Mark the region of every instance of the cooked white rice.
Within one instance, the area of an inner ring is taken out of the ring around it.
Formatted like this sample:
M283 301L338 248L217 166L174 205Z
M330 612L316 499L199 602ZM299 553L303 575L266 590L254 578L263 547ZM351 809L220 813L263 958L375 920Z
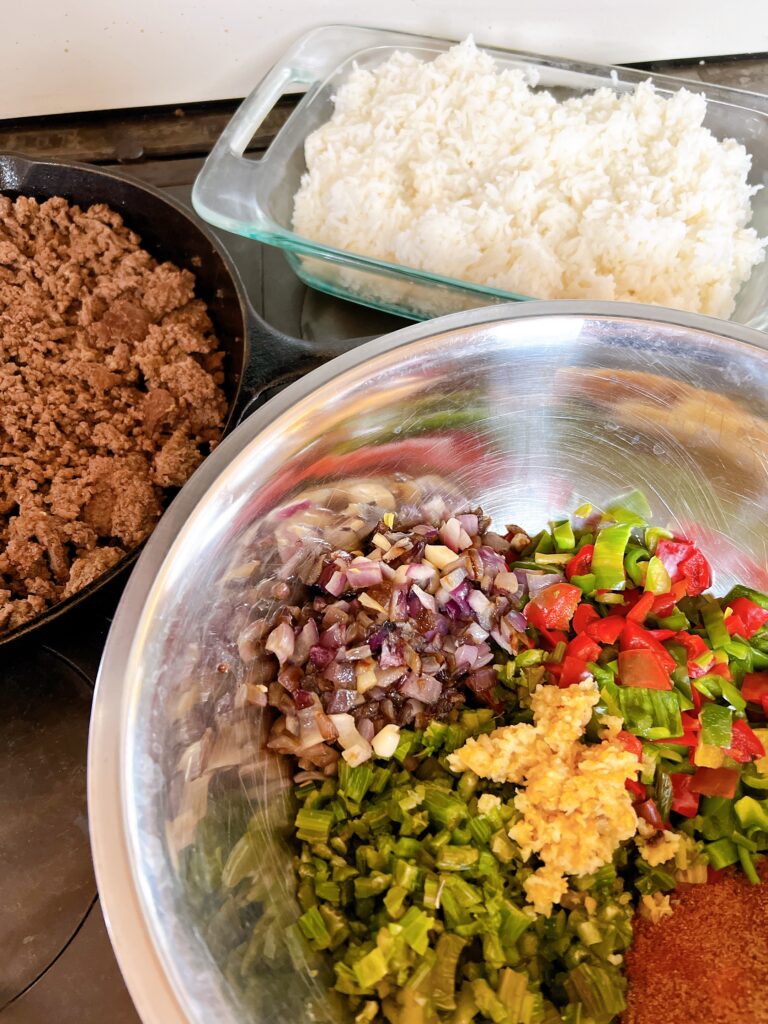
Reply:
M470 38L427 63L399 51L372 72L356 68L337 92L333 117L306 140L307 170L295 199L293 229L312 240L341 249L528 296L544 298L592 298L642 301L728 317L738 288L764 256L764 243L750 227L749 153L733 140L718 141L703 125L706 98L683 89L667 100L658 95L649 81L621 95L606 87L560 103L547 91L533 91L523 70L498 70L492 58L477 49Z

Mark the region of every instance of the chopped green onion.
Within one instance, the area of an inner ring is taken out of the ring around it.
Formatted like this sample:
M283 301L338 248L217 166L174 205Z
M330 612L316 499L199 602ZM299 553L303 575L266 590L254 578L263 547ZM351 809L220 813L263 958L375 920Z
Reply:
M295 821L295 826L297 830L297 839L311 843L327 842L333 821L333 815L332 811L316 810L303 808L298 811Z

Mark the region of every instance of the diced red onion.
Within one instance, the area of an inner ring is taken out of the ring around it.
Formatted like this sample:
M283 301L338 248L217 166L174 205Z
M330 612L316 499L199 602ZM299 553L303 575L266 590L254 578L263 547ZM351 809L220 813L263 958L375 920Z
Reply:
M338 686L351 689L355 688L356 684L356 676L354 664L350 662L342 662L332 661L325 669L323 673L323 677Z
M392 591L389 607L389 618L394 621L402 622L407 620L408 614L406 591L402 588L397 588Z
M442 693L442 684L432 676L423 675L419 677L410 672L400 687L400 692L405 696L413 698L426 704L431 704L437 701Z
M509 654L514 654L513 650L508 640L502 634L498 628L492 630L490 635L499 646Z
M441 586L452 593L467 577L467 570L463 567L459 567L446 574L441 579Z
M452 550L458 552L470 547L472 542L470 537L457 518L451 517L440 527L439 534L444 544Z
M478 650L476 646L464 644L457 648L455 655L455 660L456 668L471 668L477 660L478 654Z
M355 690L345 689L339 689L323 695L323 701L327 715L348 712L361 704L365 702L365 697Z
M373 721L369 718L360 718L357 722L357 728L360 735L368 742L372 740L375 734L375 727Z
M388 668L378 667L374 669L377 679L377 686L385 690L400 680L406 672L405 664Z
M380 667L384 669L400 667L404 665L404 659L398 639L390 636L382 643L379 661Z
M319 668L325 668L334 658L335 652L331 649L316 645L310 649L309 656L311 663Z
M494 655L489 645L485 644L478 645L478 656L474 666L476 670L488 664L493 661Z
M491 688L497 684L497 675L494 669L490 668L483 668L469 674L466 679L467 685L476 693L480 693Z
M517 576L514 572L507 571L503 571L496 574L493 580L493 586L495 590L501 591L510 594L515 594L518 590L520 586Z
M523 614L515 609L512 609L504 614L503 619L516 631L522 633L526 631L528 624L527 620Z
M266 650L274 654L282 666L291 656L293 652L295 643L295 637L293 628L285 622L281 622L268 636L265 646Z
M481 590L472 590L469 594L467 600L472 610L474 611L478 621L483 628L490 629L492 622L493 611L494 607L492 602L485 596Z
M406 570L406 578L415 582L422 586L432 583L436 575L436 571L433 566L420 563L409 564Z
M336 569L331 575L326 583L322 584L327 592L337 597L341 596L348 588L345 574Z
M319 633L315 620L310 618L305 624L295 640L294 649L290 659L291 663L297 665L301 665L305 664L309 657L311 648L317 644L319 640Z
M505 559L500 553L485 545L479 548L479 554L488 573L492 576L507 570L507 565Z
M466 513L467 514L461 514L456 517L462 527L470 536L474 536L478 533L479 527L478 515Z
M324 738L319 726L318 716L321 712L320 706L314 704L309 707L304 708L298 711L297 716L299 727L299 735L302 748L310 747L323 742Z
M364 589L368 587L379 585L382 581L382 571L380 563L367 558L356 557L346 566L346 575L350 586L356 589Z
M320 645L331 650L335 650L344 645L346 637L346 627L340 623L336 623L320 635Z
M483 535L484 545L497 552L504 554L510 551L510 544L504 537L492 531L488 531Z
M411 594L415 596L422 607L432 612L437 612L437 607L435 598L421 589L418 585L413 584L411 588Z
M383 580L389 580L393 579L396 575L396 570L386 563L382 561L378 563L379 565Z
M559 582L564 582L564 577L558 573L543 573L540 575L533 571L526 571L529 593L533 598L543 590L552 585Z
M478 624L480 623L472 622L465 631L465 637L471 640L475 644L483 643L488 636L488 631Z
M355 661L371 657L372 651L369 645L365 644L354 648L348 648L345 652L344 656L347 661Z

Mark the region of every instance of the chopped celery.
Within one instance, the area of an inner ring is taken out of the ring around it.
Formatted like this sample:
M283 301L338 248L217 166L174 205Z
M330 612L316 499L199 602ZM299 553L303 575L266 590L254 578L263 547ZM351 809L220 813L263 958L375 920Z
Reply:
M368 763L353 767L341 759L338 768L338 794L346 797L350 802L357 804L361 803L373 780L374 773L372 766Z
M477 862L480 852L472 846L456 846L446 845L441 847L437 854L436 864L439 869L460 871L465 870Z
M438 940L435 951L436 955L436 961L430 978L432 998L436 1007L445 1010L453 1010L456 1004L455 998L456 976L459 957L467 944L463 938L451 933L443 933Z
M398 924L402 929L402 939L418 954L423 956L429 946L429 932L434 924L434 918L430 917L417 907L411 906Z
M321 950L330 948L331 938L319 908L315 906L306 911L298 920L298 925L303 933L315 949Z
M464 822L468 815L467 807L454 793L445 791L433 786L428 786L425 791L424 806L432 823L453 830Z
M609 590L625 586L624 555L631 531L631 526L627 524L618 524L600 530L597 535L591 567L596 579L596 588Z
M388 974L388 965L383 953L379 948L375 948L353 964L352 969L360 987L364 989L371 989Z
M626 983L618 971L585 963L582 963L569 972L565 981L565 986L573 1002L580 1002L591 1019L597 1024L608 1024L625 1009L624 991Z
M295 826L297 830L297 839L311 843L327 841L333 821L333 814L329 811L301 808L298 813L295 820Z

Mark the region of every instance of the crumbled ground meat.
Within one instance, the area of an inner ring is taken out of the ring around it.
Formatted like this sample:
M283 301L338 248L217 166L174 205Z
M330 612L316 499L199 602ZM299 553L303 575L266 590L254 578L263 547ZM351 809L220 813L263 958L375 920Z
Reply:
M220 437L226 413L221 353L204 304L194 296L194 275L169 263L157 264L115 212L102 204L83 210L57 197L42 203L21 196L15 202L0 195L0 632L17 626L92 582L149 534L163 509L167 488L181 486Z

